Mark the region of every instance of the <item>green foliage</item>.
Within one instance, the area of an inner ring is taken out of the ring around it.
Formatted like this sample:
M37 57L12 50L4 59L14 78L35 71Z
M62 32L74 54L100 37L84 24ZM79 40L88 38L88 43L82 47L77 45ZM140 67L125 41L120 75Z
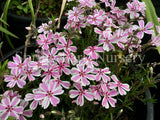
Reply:
M0 27L0 31L1 31L7 34L5 34L5 35L8 42L12 49L14 49L14 47L11 41L10 40L9 36L7 35L11 35L12 37L19 38L7 30L7 23L6 25L7 21L7 18L8 10L10 2L10 0L7 0L5 4L2 16L2 18L1 22L4 23L4 28L1 26ZM4 22L4 21L5 21L6 22Z
M28 4L24 6L23 5L19 5L16 7L20 10L21 10L26 14L30 13L28 12L29 6ZM19 15L21 14L19 13L18 13Z
M157 31L156 30L156 26L160 26L159 21L158 23L158 18L156 14L155 9L153 5L151 0L143 0L141 1L145 2L146 6L146 12L145 10L146 14L146 18L148 22L149 21L153 23L154 25L153 29L156 35L158 35ZM157 47L159 53L160 55L160 47Z
M7 65L9 61L7 60L5 60L2 64L0 61L0 84L1 88L0 89L3 90L4 90L3 85L4 87L3 82L4 82L3 79L4 75L8 73L9 73L9 68L8 70Z
M0 22L1 22L6 25L8 25L6 21L5 21L1 18L0 17Z
M32 24L36 25L35 24L35 19L34 10L32 2L32 0L28 0L29 6L31 12L32 20Z
M9 31L5 28L1 26L0 27L0 31L4 33L13 37L18 38L18 37ZM12 44L10 41L10 45L13 47L11 44Z
M8 117L8 119L6 120L15 120L15 117L10 117L12 116Z

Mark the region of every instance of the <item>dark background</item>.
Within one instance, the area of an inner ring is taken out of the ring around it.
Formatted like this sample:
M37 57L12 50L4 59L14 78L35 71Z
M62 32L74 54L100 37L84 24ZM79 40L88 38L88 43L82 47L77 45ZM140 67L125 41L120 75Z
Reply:
M28 22L24 22L24 23L20 25L21 24L14 24L15 22L15 20L10 18L8 18L9 21L8 24L13 27L11 28L10 26L9 30L13 31L16 35L20 37L20 39L17 39L11 38L12 43L13 43L16 48L20 47L19 50L20 51L22 52L21 48L23 49L24 44L25 40L25 38L24 34L27 34L27 30L23 31L15 31L14 28L23 28L30 25L30 19ZM160 89L160 82L158 85L157 83L157 88L150 88L152 96L153 95L155 94L155 99L157 99L156 103L154 105L155 120L160 120ZM145 61L153 61L160 62L160 56L157 51L149 51L146 55ZM7 42L3 39L6 39L0 35L0 39L4 41L4 45L2 49L3 53L6 54L10 53L12 50L8 45L7 47ZM156 12L159 17L160 17L160 0L152 0L153 4L155 7ZM144 119L140 117L146 114L144 114L142 113L145 113L139 109L133 108L137 111L136 114L136 119L142 120ZM117 4L119 5L123 5L129 1L130 0L117 0ZM155 71L154 71L156 74L160 72L160 66L156 66ZM142 103L137 103L140 107L144 108L147 106L140 104ZM6 1L4 0L0 0L0 5L2 5L2 1ZM0 9L0 16L2 12L2 9ZM13 51L15 52L18 50ZM39 22L38 25L40 24ZM32 49L31 51L33 52ZM29 49L30 51L30 48Z

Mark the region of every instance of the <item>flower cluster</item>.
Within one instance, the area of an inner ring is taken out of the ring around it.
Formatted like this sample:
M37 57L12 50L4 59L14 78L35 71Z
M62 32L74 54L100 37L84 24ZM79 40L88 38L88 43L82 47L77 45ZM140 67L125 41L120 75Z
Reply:
M32 114L33 110L29 109L26 110L26 108L28 104L28 102L24 100L22 100L20 94L19 96L17 92L13 92L11 89L11 91L7 91L3 94L2 98L3 97L0 104L0 110L1 120L8 120L6 119L10 116L15 117L15 118L21 120L25 120L26 118L24 117L32 117Z
M65 89L69 89L69 97L73 99L72 103L75 103L80 106L83 106L86 101L98 101L107 109L110 107L115 107L117 102L118 95L125 96L130 89L129 83L122 83L120 77L116 75L116 72L110 70L110 68L104 60L102 60L102 54L120 50L125 51L132 55L136 53L135 50L141 48L141 44L144 33L153 35L153 39L147 44L150 45L158 46L160 42L159 36L155 36L152 29L153 25L150 21L145 25L144 19L145 15L145 3L134 0L132 2L128 2L125 9L123 10L116 6L116 0L100 0L99 4L94 0L78 0L78 6L73 7L73 10L69 10L67 14L67 24L64 26L65 32L53 32L52 27L52 22L43 24L38 29L38 36L36 41L39 46L39 50L36 50L36 59L33 59L31 56L22 61L22 59L17 53L13 58L13 62L9 62L7 67L11 69L11 75L4 75L4 80L9 88L17 87L21 89L29 83L36 81L39 83L38 88L33 88L31 93L26 93L24 100L15 92L11 91L5 92L0 104L0 114L1 119L7 119L9 115L18 119L23 120L23 116L32 117L32 111L36 109L38 105L39 105L46 109L51 105L56 107L60 102L60 98L57 96L64 95ZM86 42L85 48L83 50L77 43L76 38L78 39L77 35L82 36L80 42L85 41L84 36L84 28L89 29L95 37L91 37L93 41ZM100 3L105 3L105 10L99 7ZM29 102L29 110L24 110ZM139 22L136 24L132 21L135 19ZM82 58L78 58L78 55L85 55ZM80 49L82 49L82 53L78 53ZM106 9L110 6L110 10ZM73 0L68 0L69 2Z

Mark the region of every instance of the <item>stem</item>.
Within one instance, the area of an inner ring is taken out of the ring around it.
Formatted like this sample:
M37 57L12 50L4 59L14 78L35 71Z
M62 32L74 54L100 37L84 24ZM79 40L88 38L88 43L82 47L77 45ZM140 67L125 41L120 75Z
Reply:
M58 24L57 28L60 28L60 25L61 19L64 9L66 2L66 0L62 0L61 10L58 20Z
M36 30L33 29L36 29L36 21L38 12L40 8L40 3L39 1L37 10L34 16L34 21L32 21L30 25L31 29L32 30L29 30L26 41L25 42L24 54L24 58L23 56L24 60L26 58L28 45L30 44L30 40L32 36L32 35L36 35L37 38L37 35Z
M4 61L4 58L3 53L0 47L0 54L2 58L2 61Z
M121 104L123 105L119 108L122 108L128 104L136 98L141 94L148 88L149 88L149 86L153 83L155 79L153 80L146 86L138 93L135 95L124 104Z

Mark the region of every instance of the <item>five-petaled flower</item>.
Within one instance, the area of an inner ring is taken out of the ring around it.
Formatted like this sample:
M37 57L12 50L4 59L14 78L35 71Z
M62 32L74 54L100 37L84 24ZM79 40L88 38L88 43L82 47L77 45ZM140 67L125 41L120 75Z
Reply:
M71 80L77 83L81 83L82 86L85 86L90 84L90 83L87 79L91 80L95 80L95 76L91 74L93 70L93 68L88 68L84 69L85 65L82 65L78 64L76 69L75 66L73 69L72 67L71 73L72 75Z
M111 90L112 89L116 89L114 88L118 87L118 91L120 94L121 95L126 95L127 94L126 91L130 91L129 86L128 84L122 84L118 79L116 76L117 75L112 75L111 77L114 81L116 83L111 82L110 85Z
M19 119L19 114L22 114L23 110L23 107L22 106L18 106L19 102L20 104L20 99L18 97L14 97L12 100L8 97L5 97L5 98L1 100L0 107L0 111L1 117L0 115L1 120L8 120L6 119L10 116L17 118L15 119Z
M71 90L69 91L70 97L70 98L74 98L77 97L76 104L82 106L84 105L84 96L88 101L92 101L93 100L93 96L92 93L85 89L83 89L81 85L77 83L75 83L74 86L75 88L76 86L77 90Z
M22 72L25 66L29 63L30 59L31 58L27 58L23 61L25 62L22 62L22 59L17 53L14 57L13 55L13 61L15 62L9 62L8 64L8 68L12 69L10 70L15 70L19 72Z
M58 106L57 105L60 101L61 100L57 97L55 96L58 95L64 94L62 93L65 91L63 91L61 86L57 86L56 83L57 82L50 81L48 84L43 82L44 83L41 83L39 87L41 89L35 93L35 95L34 99L40 101L38 100L42 100L42 106L45 110L49 105L50 103L54 106Z
M110 77L107 75L105 74L109 74L112 72L110 72L108 67L104 68L105 69L97 68L99 69L95 68L93 72L96 73L96 79L95 77L96 81L100 81L101 79L106 83L110 81Z
M13 75L7 75L3 76L5 77L4 81L6 82L10 82L7 84L7 87L13 88L15 85L16 84L17 84L19 88L24 88L22 87L26 84L25 77L24 75L22 78L21 74L22 76L21 72L14 70L12 70L11 73Z
M70 20L74 20L74 22L78 22L80 20L84 19L84 14L83 16L84 10L82 9L80 9L76 7L73 7L73 10L69 10L67 14L68 16L69 21Z
M98 53L96 52L103 52L104 51L102 47L94 46L91 47L90 45L87 49L85 49L83 53L90 56L92 59L98 59L99 57Z
M114 98L113 97L118 95L118 93L116 89L110 90L108 90L106 86L102 86L103 94L104 97L102 101L102 106L106 108L107 110L109 108L109 104L113 107L115 107L115 103L118 101Z
M137 33L137 38L138 36L141 40L143 38L144 34L145 33L149 34L153 34L155 32L152 30L148 30L151 29L153 27L153 23L152 22L148 22L145 27L144 24L145 24L143 20L140 20L139 22L138 20L140 32Z
M41 34L37 37L39 37L39 39L37 39L37 43L41 46L43 47L41 48L45 50L49 49L49 43L50 45L53 41L53 35L51 31L50 33L46 34Z
M63 86L64 88L69 89L70 85L71 85L69 81L64 81L60 80L60 76L58 77L57 77L54 79L52 79L54 83L55 82L57 84L57 88L59 86Z

